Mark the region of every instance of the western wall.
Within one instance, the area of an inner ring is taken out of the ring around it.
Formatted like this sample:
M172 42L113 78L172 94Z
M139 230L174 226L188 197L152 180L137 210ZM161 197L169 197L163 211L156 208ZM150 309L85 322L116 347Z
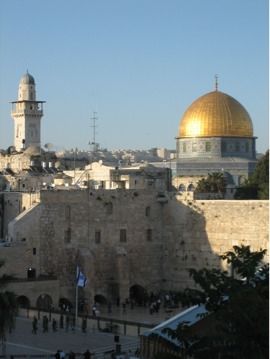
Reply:
M188 273L188 268L207 268L223 266L218 256L226 251L231 250L233 245L250 245L253 250L268 248L268 201L202 200L183 200L175 191L161 194L153 190L72 190L51 190L41 191L40 202L21 213L9 223L9 238L12 246L1 248L1 257L6 260L5 266L1 269L1 273L12 273L18 278L27 280L28 267L35 269L36 283L45 278L57 280L59 297L74 301L75 279L76 266L79 265L88 279L83 295L91 304L94 300L94 296L99 295L114 302L118 296L122 300L129 297L130 289L136 287L142 288L148 293L153 292L183 289L187 286L192 286ZM42 293L50 295L56 307L55 287L43 281ZM31 305L35 305L38 293L33 294L29 293Z

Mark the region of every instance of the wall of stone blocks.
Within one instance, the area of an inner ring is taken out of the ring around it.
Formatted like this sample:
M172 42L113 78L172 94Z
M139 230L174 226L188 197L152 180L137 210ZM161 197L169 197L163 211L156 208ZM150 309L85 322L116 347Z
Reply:
M181 201L181 196L172 197L166 208L164 219L165 224L163 240L166 244L166 248L164 260L166 264L167 284L168 289L176 288L181 289L186 286L192 286L193 282L189 279L188 268L194 268L199 269L204 267L208 268L215 267L220 267L224 269L229 270L225 263L220 261L219 255L231 250L234 245L250 245L252 250L268 249L269 227L269 201L204 200Z
M160 288L166 291L182 289L193 284L188 275L188 268L207 268L223 266L219 258L220 254L232 249L233 245L246 244L255 250L268 247L268 201L183 200L175 193L169 193L162 197L155 191L143 190L56 190L41 192L41 202L13 223L10 230L19 234L18 240L23 232L26 239L23 248L21 243L21 258L16 263L16 255L8 257L19 268L24 268L22 261L37 267L37 275L56 275L60 282L59 295L74 300L76 264L80 266L89 280L82 294L92 303L96 294L100 294L111 300L119 296L122 301L129 296L129 289L134 285L140 285L150 292L157 292ZM120 241L120 230L126 230L126 241ZM37 248L37 256L33 259L32 247ZM6 250L20 251L14 247ZM96 232L101 233L97 237Z

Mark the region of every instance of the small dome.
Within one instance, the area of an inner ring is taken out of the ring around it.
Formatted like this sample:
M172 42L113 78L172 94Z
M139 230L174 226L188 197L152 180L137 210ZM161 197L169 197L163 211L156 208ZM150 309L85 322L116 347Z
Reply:
M27 73L23 75L20 81L20 84L35 85L35 82L34 77L27 72Z
M240 103L232 97L219 91L213 91L202 96L193 102L184 114L180 122L178 134L178 138L203 137L253 137L253 127L251 119L248 113Z

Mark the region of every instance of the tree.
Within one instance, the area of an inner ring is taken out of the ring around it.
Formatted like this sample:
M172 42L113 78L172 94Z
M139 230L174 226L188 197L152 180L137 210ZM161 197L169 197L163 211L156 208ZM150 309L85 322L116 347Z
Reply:
M227 262L232 268L232 276L226 271L218 269L203 269L199 270L191 269L189 271L191 276L200 289L187 289L178 295L182 305L187 306L198 304L204 304L208 312L207 319L210 315L214 320L214 331L206 333L199 337L195 337L190 334L189 341L188 353L193 355L194 358L229 359L261 359L268 358L268 341L269 335L268 331L269 271L269 266L262 263L266 250L262 250L252 253L249 246L234 246L232 251L227 252L220 257ZM173 331L172 335L181 341L183 334L183 328L178 328L178 331Z
M254 172L248 180L241 186L237 190L235 194L235 199L269 199L269 151L267 151L263 157L258 161Z
M13 292L3 291L5 286L10 279L11 278L4 275L0 278L0 337L2 348L2 352L4 352L5 348L6 336L6 332L14 329L17 312L17 300L16 296ZM4 261L0 261L0 269L4 265Z
M200 180L198 182L195 192L200 193L219 193L223 195L221 196L224 196L226 189L226 182L223 173L219 172L214 172L208 174L207 178L203 178Z

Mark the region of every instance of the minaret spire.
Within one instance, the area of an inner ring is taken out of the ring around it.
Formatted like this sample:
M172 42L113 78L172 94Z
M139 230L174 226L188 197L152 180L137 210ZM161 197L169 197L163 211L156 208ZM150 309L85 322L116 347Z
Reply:
M215 78L215 91L218 91L218 76L216 73Z

